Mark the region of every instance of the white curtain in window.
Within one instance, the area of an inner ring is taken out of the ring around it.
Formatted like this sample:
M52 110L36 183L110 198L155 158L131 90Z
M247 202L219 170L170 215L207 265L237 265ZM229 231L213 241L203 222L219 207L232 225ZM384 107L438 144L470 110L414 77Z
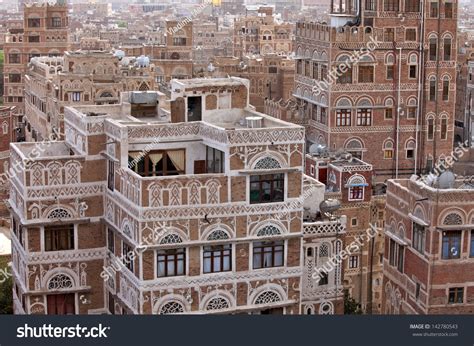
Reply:
M138 164L142 156L142 153L140 152L129 152L128 154L132 159L133 161L129 163L129 168L136 172L138 172Z
M163 154L161 153L153 153L148 155L150 159L151 160L154 167L155 167L157 163L161 161L163 157Z
M172 151L168 151L167 154L170 159L173 163L177 169L177 170L184 171L185 165L185 154L184 150L174 150Z

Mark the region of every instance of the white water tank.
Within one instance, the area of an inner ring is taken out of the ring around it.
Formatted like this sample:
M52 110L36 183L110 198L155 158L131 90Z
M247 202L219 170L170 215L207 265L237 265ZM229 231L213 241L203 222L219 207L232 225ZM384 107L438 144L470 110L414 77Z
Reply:
M248 128L261 128L262 126L263 118L259 116L248 116L250 117L246 117L246 123Z

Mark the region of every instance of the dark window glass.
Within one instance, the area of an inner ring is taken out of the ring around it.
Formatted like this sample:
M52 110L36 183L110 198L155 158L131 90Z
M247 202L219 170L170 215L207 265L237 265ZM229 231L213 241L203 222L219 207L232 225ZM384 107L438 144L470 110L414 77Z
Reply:
M469 235L471 235L470 248L470 257L474 257L474 230L471 230L471 234Z
M341 70L340 72L341 74L342 75L338 76L337 83L342 84L348 84L352 83L352 69L348 68L343 74Z
M325 272L321 272L319 275L320 277L318 283L319 286L328 285L329 280L328 275L329 274Z
M20 54L18 53L12 53L7 57L9 57L8 62L11 64L19 64L20 62Z
M422 226L418 224L413 222L413 238L412 240L413 244L412 245L414 249L421 253L425 252L424 251L425 245L425 228Z
M398 11L399 9L399 1L397 0L384 0L384 11Z
M114 180L115 170L114 163L112 160L108 160L108 187L112 192L114 189Z
M349 196L350 200L359 200L363 199L364 189L363 187L359 186L354 186L349 189Z
M131 246L126 243L122 242L122 257L123 263L127 269L128 268L133 274L134 270L134 265L135 253L132 248Z
M340 109L336 110L336 126L351 126L351 110L349 109Z
M45 251L57 251L70 250L74 249L74 224L67 224L65 225L49 226L45 226L44 232L45 240Z
M283 173L278 174L258 175L252 175L250 178L250 203L263 203L280 202L284 201L284 184L285 178Z
M459 259L461 254L461 243L462 231L443 231L442 246L442 259Z
M388 65L390 66L386 66L386 79L391 80L393 80L394 74L394 66L392 65Z
M430 17L435 18L439 17L438 16L438 2L430 2Z
M107 242L108 250L112 252L113 254L115 251L115 239L114 232L110 229L108 229L107 232Z
M409 68L409 77L410 79L414 79L417 78L417 66L415 65L410 65Z
M406 29L406 40L409 41L416 41L416 29L412 28L408 28L410 29Z
M253 245L253 269L265 268L272 267L278 267L283 266L284 254L284 241L280 241L264 242L255 242Z
M436 80L430 80L429 85L429 101L435 101L436 99Z
M176 249L161 250L157 252L157 273L158 277L165 277L185 275L186 271L186 248L180 248Z
M428 118L428 129L427 134L428 140L433 140L434 136L434 119L430 118L429 120Z
M444 56L445 57L443 57L445 61L450 61L451 59L451 39L449 38L445 38L443 43L444 49L443 48Z
M232 244L225 244L227 245L206 246L203 250L203 273L212 273L228 271L232 270Z
M358 82L361 83L373 83L374 81L374 67L372 66L359 66L359 75Z
M429 60L431 61L435 61L437 57L437 39L435 38L431 38L429 41Z
M33 28L31 27L36 28L40 27L40 22L41 24L40 18L31 18L29 19L28 20L28 27Z
M361 108L362 109L357 109L357 126L371 126L372 124L372 111L371 109Z
M463 303L464 299L464 288L460 287L454 287L456 288L451 288L449 289L448 302L450 304L454 304Z
M129 152L129 168L141 176L166 176L184 174L185 172L185 149L177 149L179 150L156 151L152 151L143 156L143 152Z
M420 10L420 1L418 0L405 0L405 11L408 12L419 12Z
M445 2L445 18L453 18L453 3L449 2Z
M217 149L215 149L211 147L207 147L206 165L207 169L207 173L223 173L224 171L224 152L221 151Z

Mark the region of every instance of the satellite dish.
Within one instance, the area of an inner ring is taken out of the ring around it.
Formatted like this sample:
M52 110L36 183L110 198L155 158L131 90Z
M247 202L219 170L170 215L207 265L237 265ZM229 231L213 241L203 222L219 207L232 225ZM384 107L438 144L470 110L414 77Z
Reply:
M312 154L320 154L326 151L326 146L321 144L315 144L317 143L310 145L309 152Z
M455 177L455 175L450 171L444 171L440 176L438 180L438 185L440 189L450 189L454 187Z
M122 50L117 50L114 52L114 56L117 57L118 57L119 60L123 59L125 56L125 52Z
M335 219L335 215L333 213L338 210L341 206L341 204L339 200L335 199L327 199L323 201L322 201L319 206L320 210L321 213L325 215L330 219L333 220Z

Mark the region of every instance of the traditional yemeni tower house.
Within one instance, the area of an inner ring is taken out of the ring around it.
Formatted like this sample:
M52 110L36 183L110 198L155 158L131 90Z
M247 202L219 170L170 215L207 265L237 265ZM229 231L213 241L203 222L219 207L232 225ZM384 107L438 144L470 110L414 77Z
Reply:
M25 104L26 114L24 118L26 141L39 141L49 138L51 134L56 138L64 138L64 107L71 105L87 105L116 104L120 102L120 92L138 90L144 91L155 89L155 67L149 63L147 58L120 57L110 52L98 51L77 51L75 52L67 52L59 57L39 57L31 60L29 69L25 77Z
M471 186L457 180L443 186L431 186L419 181L401 179L389 181L387 195L384 266L383 313L390 314L470 314L474 313L474 194Z
M50 144L28 162L36 143L16 143L12 145L12 161L19 162L22 167L12 180L10 199L13 229L14 308L16 313L39 314L93 313L134 314L204 313L321 314L343 313L342 271L340 265L317 283L312 277L315 265L323 264L342 250L345 230L345 218L325 219L317 216L319 203L324 199L324 185L303 174L304 156L304 128L257 112L249 104L249 81L239 78L172 80L171 101L159 92L124 92L119 105L65 107L65 140ZM303 206L309 207L303 219Z
M15 126L19 125L24 114L24 96L23 92L24 86L24 75L27 70L27 66L31 58L42 56L58 56L63 54L68 48L68 25L67 6L63 1L58 1L54 6L47 3L41 4L26 4L24 7L24 16L23 31L19 33L10 33L6 35L6 41L4 47L5 58L4 69L4 97L5 105L16 107L15 111L18 116L15 120Z
M306 154L306 161L305 170L308 175L326 185L325 198L339 200L340 208L336 213L340 215L345 215L348 220L344 239L346 249L351 243L359 245L359 249L350 253L343 265L344 278L343 286L349 296L355 299L361 306L363 312L376 314L380 313L382 305L382 262L384 247L383 226L385 203L385 196L381 194L373 194L372 180L373 176L373 166L349 155L342 155L330 157L329 155L313 153L315 154ZM364 238L368 229L374 232L372 237L360 241L362 234Z
M247 16L242 16L235 20L234 25L234 33L233 37L234 43L234 56L241 58L249 54L258 54L262 55L274 53L290 54L293 50L292 41L294 28L294 24L276 22L273 16L273 8L257 5L258 9L256 14Z
M9 185L6 179L3 178L8 171L9 168L10 150L9 146L12 138L12 107L0 107L0 218L3 217L8 216L8 211L6 207L4 201L8 200L8 195Z
M414 172L431 168L436 160L450 153L452 149L454 120L456 59L457 1L383 0L369 0L365 1L342 0L331 2L331 19L329 25L302 21L297 24L295 49L297 61L295 84L295 96L304 103L302 110L309 121L308 141L327 146L330 150L344 149L374 166L377 179L383 182L386 178L408 176ZM354 52L374 49L358 58L353 58Z

